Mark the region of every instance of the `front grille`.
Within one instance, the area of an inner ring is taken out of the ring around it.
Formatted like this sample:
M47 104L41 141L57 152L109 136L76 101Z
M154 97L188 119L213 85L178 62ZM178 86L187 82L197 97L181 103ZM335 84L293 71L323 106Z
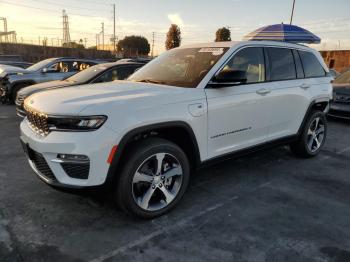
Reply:
M80 179L87 179L89 174L89 167L90 167L89 163L61 163L61 165L64 170L68 176L73 178Z
M44 176L51 181L57 181L57 180L52 171L48 165L44 157L39 153L31 149L28 149L31 151L29 152L31 161L33 162L37 170Z
M25 104L24 107L28 121L32 129L37 133L43 136L45 136L49 134L48 121L48 116L45 114L37 111L29 107Z

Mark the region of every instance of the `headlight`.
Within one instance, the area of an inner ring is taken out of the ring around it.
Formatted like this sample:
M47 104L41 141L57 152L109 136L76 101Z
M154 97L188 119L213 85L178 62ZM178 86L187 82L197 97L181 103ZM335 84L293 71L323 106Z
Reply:
M53 116L48 116L47 124L50 131L92 131L96 130L102 126L107 119L107 116L89 116L75 117Z

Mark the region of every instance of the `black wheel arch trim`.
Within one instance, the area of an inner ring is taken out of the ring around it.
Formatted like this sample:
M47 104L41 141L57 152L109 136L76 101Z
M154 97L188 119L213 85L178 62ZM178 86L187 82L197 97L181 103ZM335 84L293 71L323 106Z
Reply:
M113 157L112 161L108 170L106 179L104 183L106 185L110 185L116 175L123 152L125 152L126 146L129 140L136 135L142 133L154 130L154 129L169 128L181 128L185 129L190 136L193 143L195 155L195 161L196 161L195 165L198 166L201 164L200 153L197 139L191 126L187 123L183 121L167 121L169 122L164 122L153 124L138 127L127 132L122 138L117 146L117 149L115 154Z
M307 119L312 111L314 106L319 103L323 103L325 102L329 104L329 101L323 101L313 100L309 105L307 110L305 114L302 122L298 130L297 136L298 135L299 136L302 134L304 126L305 126Z

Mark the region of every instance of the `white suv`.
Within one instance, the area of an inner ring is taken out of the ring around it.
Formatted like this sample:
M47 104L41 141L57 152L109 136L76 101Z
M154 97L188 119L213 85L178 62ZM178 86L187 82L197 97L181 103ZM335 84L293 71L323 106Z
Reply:
M26 117L21 124L21 139L31 166L39 177L47 183L58 187L88 187L108 184L114 189L116 199L122 208L132 214L146 218L158 216L172 209L183 196L189 182L190 173L204 163L224 157L232 157L272 145L289 144L293 152L302 157L312 157L319 153L325 141L327 130L326 113L332 94L331 77L327 68L318 52L305 46L279 42L250 41L246 42L219 42L181 47L168 51L133 74L128 80L96 85L92 88L88 85L39 93L25 99Z

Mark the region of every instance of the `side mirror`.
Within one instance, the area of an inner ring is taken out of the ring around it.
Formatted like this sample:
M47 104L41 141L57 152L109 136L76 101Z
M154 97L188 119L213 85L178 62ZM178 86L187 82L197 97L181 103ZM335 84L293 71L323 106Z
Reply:
M245 71L237 70L223 70L213 77L212 81L209 82L209 85L215 87L220 87L236 85L244 83L246 83L247 79Z
M41 72L44 74L48 72L48 69L47 68L43 68Z

